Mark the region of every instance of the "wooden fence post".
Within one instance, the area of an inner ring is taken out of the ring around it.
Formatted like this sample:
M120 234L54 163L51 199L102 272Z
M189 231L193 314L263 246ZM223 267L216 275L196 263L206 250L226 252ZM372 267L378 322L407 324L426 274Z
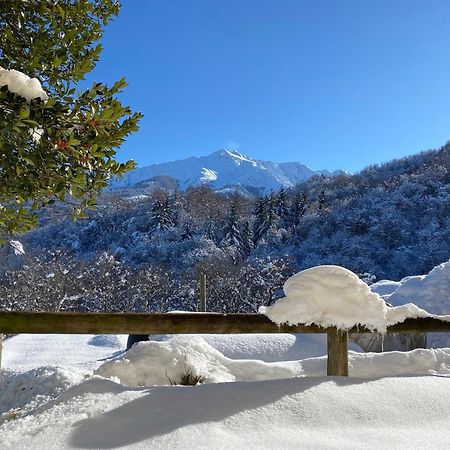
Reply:
M332 327L327 333L327 347L328 351L327 364L327 376L348 376L348 332Z
M205 273L201 273L200 278L200 298L199 311L202 312L206 312L206 275Z

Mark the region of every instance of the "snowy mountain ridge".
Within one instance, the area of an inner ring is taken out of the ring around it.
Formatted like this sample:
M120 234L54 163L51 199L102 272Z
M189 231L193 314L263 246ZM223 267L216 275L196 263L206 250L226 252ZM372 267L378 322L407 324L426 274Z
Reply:
M167 176L173 178L178 184L179 189L184 190L191 186L195 186L207 184L214 189L220 189L231 186L250 187L262 194L285 187L291 187L316 175L322 175L333 176L345 173L341 170L332 171L328 170L315 171L303 164L296 162L277 163L270 161L257 160L233 150L222 149L204 157L191 157L180 160L137 168L127 174L122 178L114 178L110 183L110 190L134 187L138 183L150 180L156 177Z

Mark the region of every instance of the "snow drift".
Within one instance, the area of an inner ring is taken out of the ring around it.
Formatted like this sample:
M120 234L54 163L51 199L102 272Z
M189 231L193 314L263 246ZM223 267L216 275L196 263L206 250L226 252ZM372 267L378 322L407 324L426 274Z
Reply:
M95 373L104 377L114 379L127 386L138 386L169 385L181 379L184 374L188 372L201 378L203 382L208 383L243 381L253 381L296 377L300 375L301 364L297 362L286 363L268 363L256 360L235 360L225 357L222 353L215 349L199 336L190 337L178 336L166 341L156 342L152 341L138 343L116 360L105 363L97 369Z
M435 267L426 275L413 276L407 277L398 282L387 280L382 280L376 283L371 286L372 291L381 294L391 305L400 305L406 303L411 302L428 311L435 314L448 314L450 311L450 260Z
M450 310L450 260L435 267L427 275L409 276L399 281L383 280L373 284L371 288L372 291L379 294L387 302L395 306L401 305L407 302L411 302L429 312L436 315L449 314ZM450 346L450 333L427 333L427 347L443 347Z

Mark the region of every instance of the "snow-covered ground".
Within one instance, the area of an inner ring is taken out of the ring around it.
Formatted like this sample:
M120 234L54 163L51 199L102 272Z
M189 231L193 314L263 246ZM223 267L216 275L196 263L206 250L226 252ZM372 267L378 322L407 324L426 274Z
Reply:
M4 367L0 388L0 449L129 448L183 449L188 448L318 448L449 448L450 440L447 418L450 414L450 349L428 350L420 349L406 353L364 354L350 351L350 378L327 378L325 351L325 335L280 335L197 336L157 336L148 343L141 343L125 354L125 336L59 335L17 335L4 343ZM175 381L188 368L203 377L204 384L196 386L170 386L169 378Z
M86 335L17 335L5 341L0 394L0 449L126 448L189 449L242 447L248 449L313 448L450 449L450 348L418 349L409 352L361 353L356 345L349 352L349 377L326 377L326 337L322 335L198 335L152 336L149 342L140 342L125 353L126 336ZM447 266L440 267L426 277L402 282L394 286L385 281L372 291L355 274L337 266L322 266L304 271L291 277L284 286L286 296L262 311L277 323L307 322L348 328L359 323L379 331L408 317L424 317L429 313L412 304L388 308L380 295L393 297L403 288L407 294L402 300L410 300L410 293L436 295L447 285L436 282L446 275ZM179 386L187 374L201 383L195 386ZM406 289L412 282L414 289Z

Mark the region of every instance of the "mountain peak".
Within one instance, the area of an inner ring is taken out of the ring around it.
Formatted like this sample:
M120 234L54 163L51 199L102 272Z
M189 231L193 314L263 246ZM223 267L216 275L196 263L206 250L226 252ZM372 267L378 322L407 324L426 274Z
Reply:
M190 158L138 168L128 173L122 178L114 178L110 184L110 189L118 189L131 187L140 182L160 176L172 177L177 182L180 189L184 190L191 186L207 184L216 190L231 186L240 186L262 194L284 187L291 187L325 171L315 172L299 162L284 163L256 160L238 151L224 148L207 156ZM330 171L330 175L334 174Z

